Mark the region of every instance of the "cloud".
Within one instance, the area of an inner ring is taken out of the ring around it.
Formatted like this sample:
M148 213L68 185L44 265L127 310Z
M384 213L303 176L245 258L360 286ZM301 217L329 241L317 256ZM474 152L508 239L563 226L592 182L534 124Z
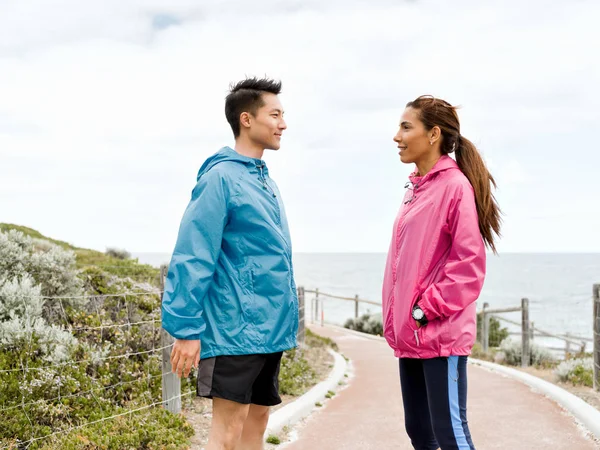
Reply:
M283 80L282 100L289 125L281 152L265 156L286 200L296 251L385 251L409 167L400 164L392 139L405 102L427 92L461 105L461 132L480 147L499 182L498 198L507 213L507 236L499 246L506 249L558 247L578 250L598 247L589 233L556 243L566 227L550 225L532 237L525 223L531 215L544 215L559 202L571 202L565 192L580 192L582 201L594 201L585 180L594 178L600 157L589 145L600 94L597 84L600 62L590 56L600 51L594 19L600 7L594 1L554 4L543 2L491 4L469 1L458 6L438 1L265 1L261 2L173 0L82 2L62 1L3 2L0 7L0 220L22 223L67 240L97 248L113 245L136 250L170 251L201 161L233 139L222 110L229 83L248 75L269 75ZM576 173L566 191L561 183L566 173Z

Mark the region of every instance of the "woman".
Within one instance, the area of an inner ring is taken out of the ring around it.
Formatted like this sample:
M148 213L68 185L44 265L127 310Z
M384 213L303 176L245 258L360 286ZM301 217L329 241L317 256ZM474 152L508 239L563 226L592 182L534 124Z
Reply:
M400 158L403 163L415 163L416 171L410 176L404 201L396 220L384 277L383 298L384 335L400 361L400 376L405 415L405 426L414 448L421 450L474 449L467 422L466 411L467 378L466 363L476 336L476 304L485 276L485 244L496 253L494 239L500 231L500 211L492 192L495 183L476 147L460 134L460 124L455 108L445 101L429 96L422 96L408 104L402 116L399 130L393 140L398 144ZM456 162L450 155L455 152Z

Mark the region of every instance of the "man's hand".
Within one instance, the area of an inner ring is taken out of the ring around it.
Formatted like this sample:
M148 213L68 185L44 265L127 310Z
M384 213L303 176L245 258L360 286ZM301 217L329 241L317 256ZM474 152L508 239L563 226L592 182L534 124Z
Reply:
M177 374L179 378L183 377L188 377L192 367L196 368L198 365L200 357L200 340L188 340L176 339L172 351L170 360L172 368L172 372Z

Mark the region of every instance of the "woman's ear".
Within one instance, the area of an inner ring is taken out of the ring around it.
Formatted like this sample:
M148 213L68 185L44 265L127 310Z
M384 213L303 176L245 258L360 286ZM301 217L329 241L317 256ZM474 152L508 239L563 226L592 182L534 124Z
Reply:
M431 145L433 145L438 141L440 140L441 136L441 130L438 126L434 126L428 133L428 138Z

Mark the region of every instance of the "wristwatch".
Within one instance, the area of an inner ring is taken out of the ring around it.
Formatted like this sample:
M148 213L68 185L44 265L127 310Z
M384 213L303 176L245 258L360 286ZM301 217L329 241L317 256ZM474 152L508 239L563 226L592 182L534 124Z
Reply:
M423 311L418 304L413 307L412 314L413 319L419 323L422 326L427 325L428 321Z

